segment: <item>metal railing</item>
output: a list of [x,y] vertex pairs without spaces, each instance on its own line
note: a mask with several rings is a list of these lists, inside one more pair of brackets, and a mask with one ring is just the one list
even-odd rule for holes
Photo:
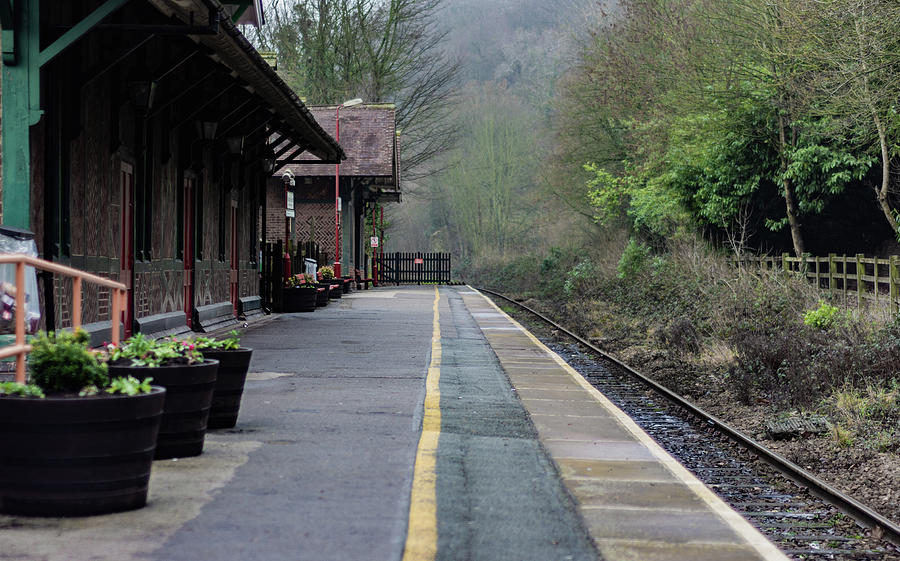
[[48,261],[22,254],[0,254],[0,264],[16,264],[15,329],[15,344],[0,349],[0,358],[16,356],[16,369],[15,380],[20,383],[25,383],[26,354],[31,351],[31,346],[26,344],[25,333],[25,270],[26,266],[71,277],[73,281],[72,306],[72,330],[81,326],[82,283],[84,281],[110,288],[111,308],[111,342],[117,345],[120,339],[119,330],[120,316],[126,305],[127,288],[124,284]]

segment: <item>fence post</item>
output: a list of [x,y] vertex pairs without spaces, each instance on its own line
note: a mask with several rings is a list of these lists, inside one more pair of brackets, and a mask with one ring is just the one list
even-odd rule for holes
[[836,263],[835,261],[836,255],[831,252],[828,256],[828,273],[829,291],[833,293],[836,289]]
[[847,260],[845,254],[841,256],[842,270],[842,288],[843,300],[845,307],[847,304],[847,290],[848,292],[847,283]]
[[865,273],[864,266],[862,262],[863,254],[856,254],[856,279],[857,301],[857,306],[858,312],[861,312],[862,306],[863,294],[865,290],[865,283],[863,278]]
[[898,259],[896,255],[891,255],[889,263],[889,275],[890,297],[890,309],[892,314],[896,314],[898,305],[898,296],[900,296],[900,286],[898,286],[898,278],[900,278],[900,273],[898,273]]

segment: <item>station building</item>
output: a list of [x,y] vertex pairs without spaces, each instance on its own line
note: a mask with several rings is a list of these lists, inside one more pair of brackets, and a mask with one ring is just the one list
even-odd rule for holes
[[[303,152],[332,167],[346,156],[336,141],[238,29],[239,23],[261,24],[262,14],[258,1],[180,0],[37,0],[0,4],[2,35],[2,224],[34,231],[40,257],[123,282],[129,287],[124,335],[139,331],[156,335],[220,327],[259,310],[259,261],[267,182],[273,177],[276,156],[269,139],[275,138],[292,153]],[[55,329],[70,326],[71,288],[64,280],[45,274],[41,279],[44,328]],[[82,304],[83,320],[97,342],[109,338],[109,307],[102,291],[86,286]]]

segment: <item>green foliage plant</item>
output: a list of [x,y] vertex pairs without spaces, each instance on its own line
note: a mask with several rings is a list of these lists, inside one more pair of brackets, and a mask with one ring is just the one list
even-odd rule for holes
[[98,360],[96,355],[89,350],[88,345],[89,336],[85,331],[80,329],[73,333],[64,331],[38,333],[32,342],[32,351],[28,357],[31,382],[47,393],[77,393],[84,387],[94,385],[102,388],[108,384],[107,367]]
[[12,381],[8,381],[6,382],[0,382],[0,396],[12,396],[27,397],[44,398],[45,395],[41,388],[32,384],[23,384]]
[[208,337],[199,337],[189,340],[194,345],[194,349],[202,352],[204,350],[237,350],[240,346],[240,333],[236,330],[231,330],[226,338],[219,339]]
[[322,279],[327,281],[334,278],[334,271],[332,267],[328,266],[324,266],[319,268],[319,272],[322,276]]
[[650,248],[638,242],[635,238],[631,238],[625,248],[622,254],[617,267],[618,279],[625,279],[633,277],[645,269],[650,255]]
[[152,389],[150,382],[154,379],[150,377],[145,378],[141,381],[131,375],[126,377],[119,377],[111,381],[109,387],[105,389],[106,393],[113,394],[120,394],[132,396],[143,393],[149,393]]
[[596,267],[591,260],[587,259],[582,261],[569,271],[563,286],[565,293],[570,296],[584,289],[596,279],[597,273]]
[[807,311],[804,315],[804,324],[817,329],[825,331],[829,330],[837,324],[841,318],[840,310],[836,307],[824,302],[820,302],[819,308]]

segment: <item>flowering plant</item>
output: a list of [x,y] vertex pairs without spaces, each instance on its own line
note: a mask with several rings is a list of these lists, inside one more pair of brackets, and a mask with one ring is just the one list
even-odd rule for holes
[[318,269],[322,276],[322,279],[326,281],[330,280],[334,278],[334,271],[332,267],[324,266]]
[[308,275],[303,273],[300,273],[287,278],[285,281],[285,288],[306,287],[313,287],[316,282],[312,275]]
[[187,342],[194,343],[194,349],[199,351],[208,350],[237,350],[240,346],[239,334],[237,330],[231,330],[228,337],[221,339],[217,339],[210,337],[197,337]]
[[106,361],[111,364],[120,365],[150,367],[168,366],[179,364],[194,364],[204,361],[202,354],[196,349],[196,345],[190,341],[180,341],[173,338],[155,340],[147,337],[142,334],[136,334],[119,345],[111,344],[106,344]]

